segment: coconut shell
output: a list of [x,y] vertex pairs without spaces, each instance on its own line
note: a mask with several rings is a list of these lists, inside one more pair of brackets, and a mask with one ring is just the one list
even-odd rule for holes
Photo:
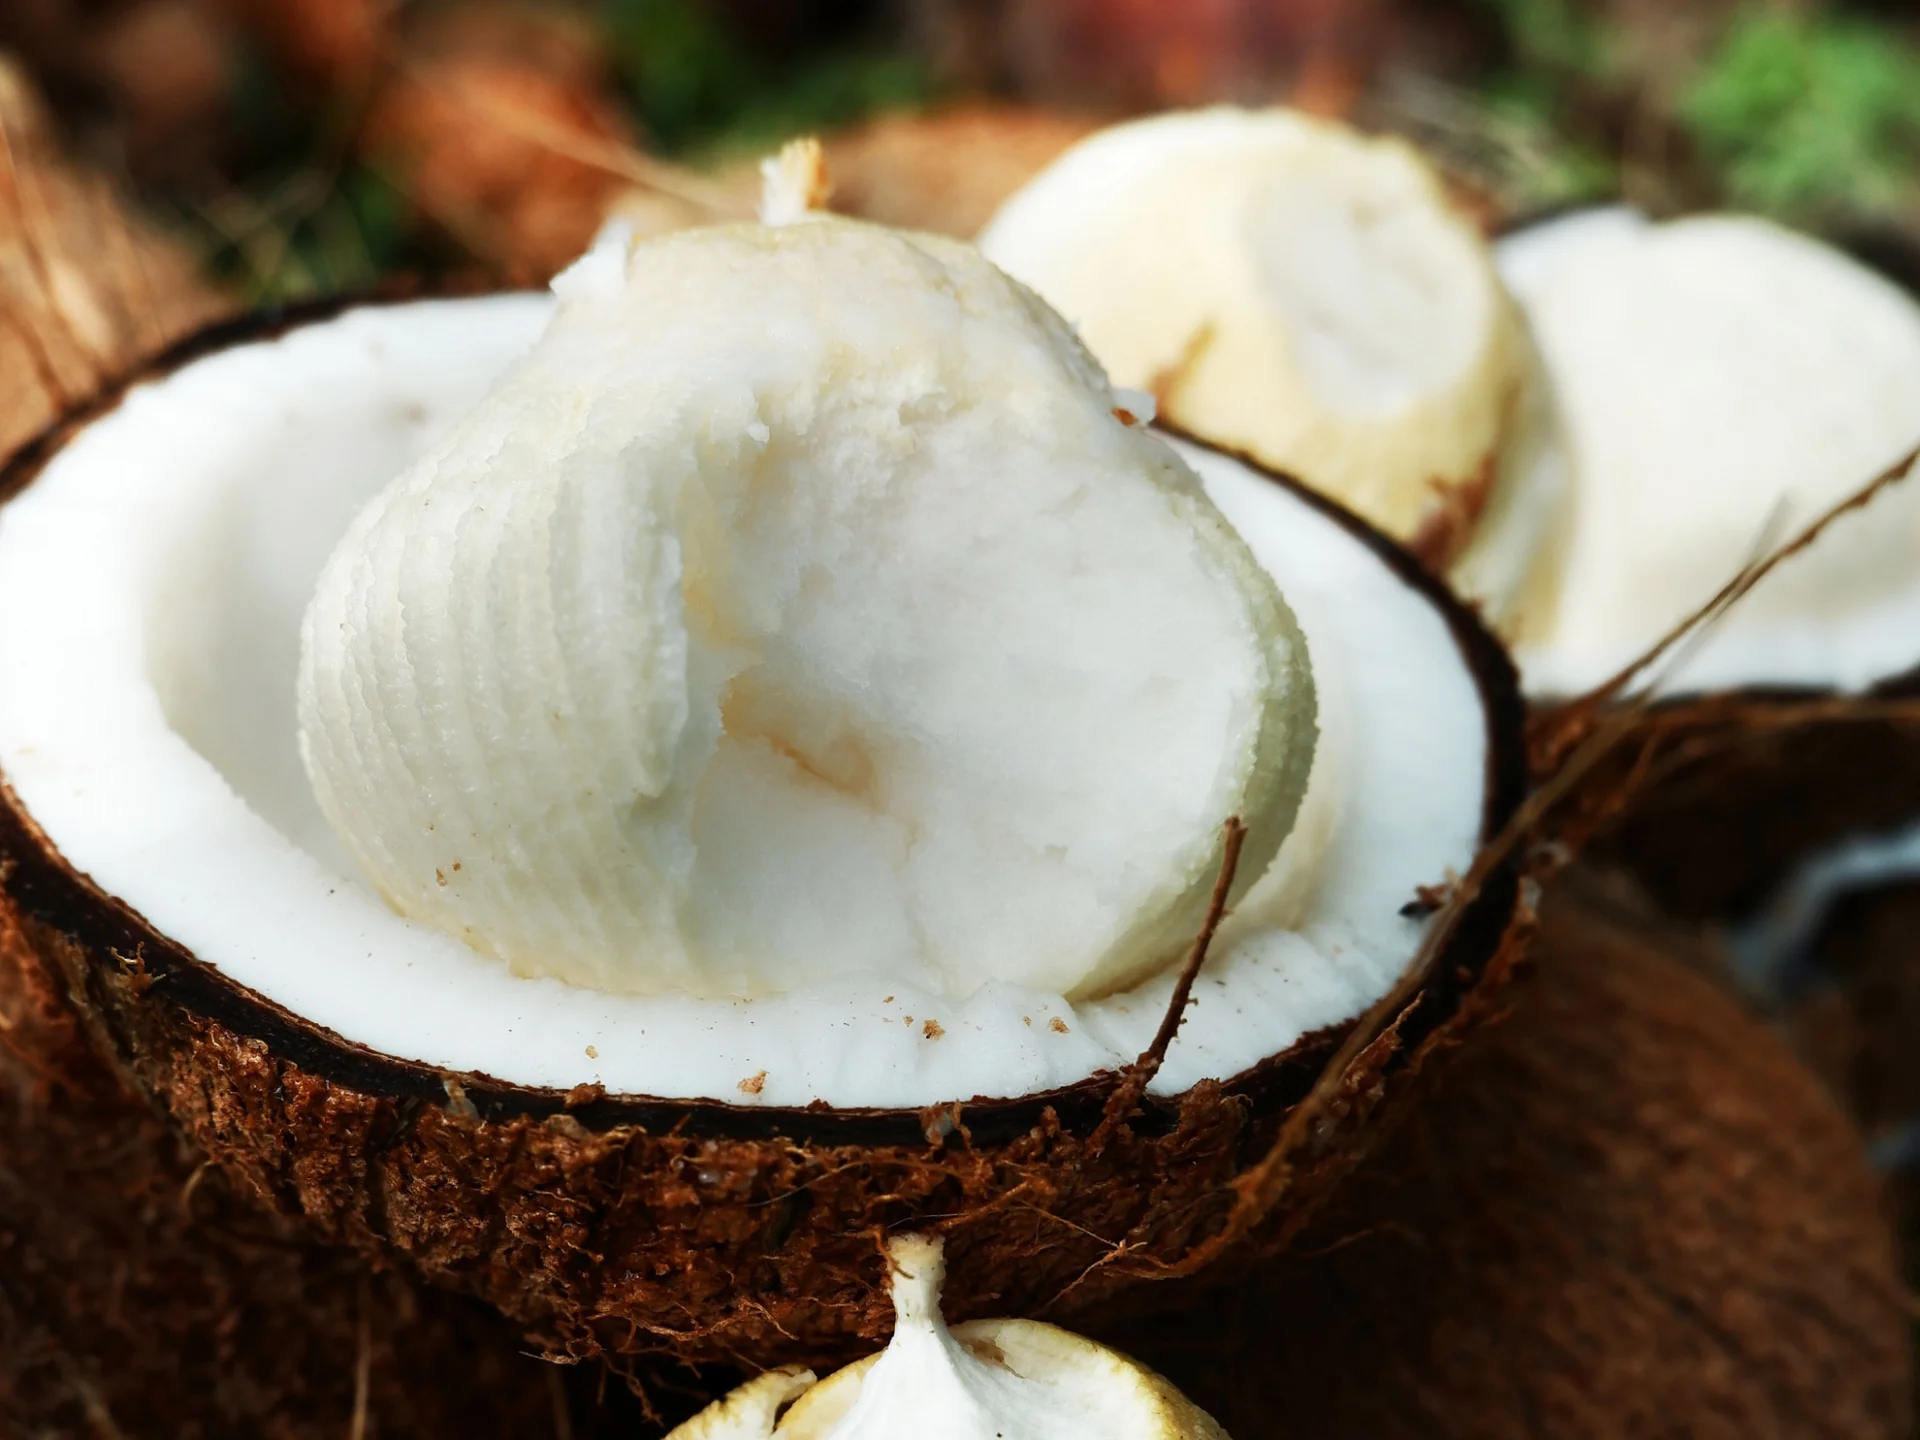
[[[1237,1243],[1281,1244],[1376,1140],[1403,1084],[1485,1012],[1525,944],[1516,867],[1490,864],[1441,928],[1447,944],[1364,1024],[1311,1034],[1244,1075],[1169,1099],[1141,1098],[1134,1077],[1106,1074],[1059,1092],[910,1111],[782,1110],[709,1101],[535,1090],[372,1053],[287,1012],[200,961],[65,863],[0,779],[0,873],[16,936],[61,982],[99,1049],[252,1199],[314,1239],[401,1261],[431,1282],[489,1300],[554,1356],[665,1354],[686,1362],[837,1363],[871,1349],[891,1325],[881,1238],[898,1225],[937,1226],[947,1237],[951,1318],[1048,1313],[1068,1319],[1157,1279],[1225,1262]],[[1361,538],[1445,616],[1488,701],[1487,834],[1504,827],[1523,788],[1519,700],[1508,660],[1475,619],[1404,552],[1326,502],[1306,497]],[[88,416],[76,415],[0,476],[0,497],[20,489]],[[204,336],[158,366],[291,323],[281,318]]]
[[1562,882],[1546,900],[1530,973],[1511,989],[1512,1016],[1486,1032],[1284,1257],[1178,1323],[1152,1322],[1106,1337],[1164,1371],[1241,1440],[1377,1437],[1539,1437],[1903,1437],[1911,1433],[1910,1314],[1876,1180],[1847,1118],[1789,1050],[1703,973],[1706,956],[1584,884]]

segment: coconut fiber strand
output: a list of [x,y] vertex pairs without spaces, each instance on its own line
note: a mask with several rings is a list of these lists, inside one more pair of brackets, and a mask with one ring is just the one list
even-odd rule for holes
[[1114,1339],[1148,1358],[1220,1418],[1237,1440],[1467,1436],[1905,1437],[1910,1431],[1908,1320],[1890,1234],[1859,1141],[1831,1099],[1779,1041],[1695,968],[1685,950],[1593,902],[1563,896],[1548,901],[1533,972],[1513,987],[1511,1018],[1478,1036],[1433,1096],[1364,1167],[1293,1252],[1197,1312],[1206,1319],[1170,1344],[1160,1323]]
[[[1670,945],[1562,899],[1550,902],[1534,969],[1513,990],[1513,1015],[1473,1038],[1439,1087],[1352,1180],[1295,1252],[1186,1316],[1141,1323],[1117,1339],[1170,1373],[1244,1440],[1322,1436],[1898,1436],[1906,1434],[1910,1354],[1891,1244],[1857,1141],[1821,1088]],[[0,953],[0,1436],[647,1436],[620,1381],[586,1365],[563,1371],[530,1358],[494,1316],[327,1249],[303,1246],[262,1216],[119,1088],[30,951],[8,932]],[[653,1398],[670,1414],[699,1401],[654,1385]]]

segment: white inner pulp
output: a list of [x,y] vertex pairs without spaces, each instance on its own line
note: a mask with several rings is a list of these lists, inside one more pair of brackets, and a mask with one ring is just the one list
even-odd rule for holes
[[1289,111],[1222,108],[1135,121],[1108,129],[1074,147],[1006,203],[979,238],[985,253],[1060,309],[1119,383],[1160,389],[1165,414],[1184,428],[1291,472],[1403,539],[1413,536],[1447,487],[1478,483],[1493,458],[1525,373],[1520,333],[1474,221],[1453,207],[1434,168],[1407,145]]
[[1157,1376],[1117,1353],[1051,1325],[1021,1320],[987,1320],[947,1329],[938,1306],[945,1267],[938,1239],[904,1235],[889,1243],[896,1329],[886,1350],[813,1385],[811,1372],[772,1372],[735,1392],[675,1432],[668,1440],[994,1440],[1074,1440],[1095,1435],[1108,1440],[1214,1440],[1220,1429]]
[[[1553,386],[1572,491],[1566,541],[1551,578],[1524,605],[1514,648],[1530,693],[1580,694],[1634,659],[1753,560],[1794,535],[1920,442],[1920,304],[1895,285],[1830,247],[1754,218],[1708,216],[1655,225],[1629,210],[1579,212],[1517,233],[1500,243],[1501,272],[1527,314]],[[1912,583],[1920,525],[1920,483],[1911,476],[1831,527],[1812,548],[1784,562],[1688,653],[1667,688],[1696,691],[1756,683],[1861,688],[1920,663],[1920,587]]]
[[[810,980],[760,1000],[614,993],[516,973],[450,935],[396,915],[356,874],[312,801],[297,749],[294,697],[300,617],[328,555],[361,505],[445,434],[538,334],[552,309],[547,298],[517,297],[369,309],[210,357],[143,387],[77,437],[0,516],[0,771],[68,861],[202,959],[286,1009],[381,1053],[521,1084],[785,1105],[906,1106],[1043,1091],[1129,1061],[1150,1043],[1174,981],[1165,971],[1100,999],[1072,1001],[1046,984],[991,978],[960,999],[933,985],[856,973]],[[1288,599],[1314,659],[1323,737],[1296,827],[1220,936],[1155,1091],[1174,1094],[1207,1077],[1233,1077],[1312,1030],[1354,1017],[1389,987],[1416,949],[1424,925],[1399,913],[1417,890],[1467,866],[1478,839],[1488,758],[1482,699],[1442,615],[1338,524],[1232,460],[1180,450]]]

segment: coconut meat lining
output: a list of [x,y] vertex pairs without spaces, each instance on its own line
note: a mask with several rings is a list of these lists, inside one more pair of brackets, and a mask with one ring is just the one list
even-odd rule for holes
[[[1603,683],[1714,595],[1723,583],[1857,490],[1920,441],[1920,305],[1885,278],[1816,241],[1750,217],[1707,215],[1658,224],[1620,207],[1577,213],[1514,232],[1499,244],[1501,272],[1527,315],[1554,389],[1572,501],[1568,538],[1548,585],[1525,604],[1513,645],[1529,694],[1565,698]],[[1920,481],[1912,476],[1835,522],[1808,551],[1789,558],[1662,670],[1668,694],[1767,684],[1862,691],[1920,660],[1920,588],[1911,583],[1913,534],[1920,523]]]
[[[371,308],[215,355],[138,389],[70,442],[0,516],[0,773],[67,863],[231,980],[338,1036],[394,1057],[538,1088],[596,1083],[617,1094],[711,1098],[744,1105],[904,1107],[1047,1091],[1128,1062],[1149,1044],[1172,991],[1170,972],[1093,1002],[996,980],[962,1001],[857,974],[754,1001],[612,994],[514,973],[449,936],[395,916],[352,871],[313,803],[297,756],[293,696],[300,616],[327,554],[355,511],[464,412],[541,331],[551,302],[532,296]],[[1444,616],[1339,522],[1237,461],[1184,443],[1178,447],[1293,604],[1320,680],[1322,739],[1300,819],[1278,858],[1224,927],[1154,1091],[1165,1094],[1240,1074],[1315,1030],[1353,1018],[1390,986],[1418,947],[1424,924],[1400,913],[1418,889],[1465,869],[1480,835],[1489,759],[1484,701]]]

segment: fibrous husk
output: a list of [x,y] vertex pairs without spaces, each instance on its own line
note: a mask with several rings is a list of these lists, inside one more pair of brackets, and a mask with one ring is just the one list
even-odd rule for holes
[[938,1226],[955,1261],[947,1303],[957,1319],[1013,1313],[1070,1319],[1162,1277],[1236,1260],[1249,1246],[1282,1244],[1385,1129],[1413,1075],[1482,1017],[1524,944],[1508,875],[1470,925],[1477,938],[1397,1011],[1371,1044],[1349,1055],[1282,1158],[1284,1185],[1249,1211],[1235,1202],[1257,1184],[1344,1035],[1318,1032],[1230,1092],[1211,1081],[1110,1124],[1116,1078],[1011,1104],[906,1112],[738,1111],[709,1102],[610,1100],[593,1091],[557,1097],[383,1061],[223,989],[218,977],[161,939],[47,907],[46,876],[10,880],[26,943],[62,978],[100,1047],[258,1204],[318,1240],[400,1260],[431,1281],[487,1299],[556,1359],[660,1353],[693,1363],[839,1363],[872,1349],[889,1323],[881,1239],[900,1225]]
[[[1811,1079],[1709,982],[1681,944],[1594,908],[1563,885],[1550,901],[1533,968],[1512,990],[1512,1015],[1488,1029],[1285,1257],[1232,1291],[1184,1295],[1150,1319],[1100,1331],[1183,1384],[1242,1440],[1323,1436],[1903,1436],[1908,1366],[1905,1313],[1859,1144]],[[366,1355],[368,1435],[654,1434],[637,1421],[591,1429],[592,1393],[576,1369],[571,1433],[554,1421],[552,1375],[475,1311],[293,1240],[126,1096],[80,1040],[74,1016],[17,945],[0,946],[5,1189],[1,1191],[0,1418],[35,1434],[99,1434],[102,1414],[124,1435],[342,1435],[352,1424],[354,1375]]]
[[193,250],[134,214],[108,179],[72,161],[61,152],[50,116],[23,71],[0,55],[0,456],[9,453],[66,412],[181,336],[234,307],[232,302],[201,277]]
[[1549,893],[1529,973],[1511,989],[1512,1016],[1482,1033],[1434,1094],[1350,1182],[1293,1249],[1176,1325],[1156,1319],[1107,1337],[1162,1370],[1241,1440],[1324,1437],[1603,1437],[1907,1436],[1911,1422],[1909,1313],[1878,1191],[1855,1130],[1785,1047],[1702,972],[1711,961],[1607,892],[1566,880]]
[[[1578,839],[1589,856],[1626,871],[1672,916],[1693,922],[1749,916],[1806,856],[1851,836],[1894,830],[1920,814],[1920,687],[1902,679],[1859,698],[1817,693],[1729,692],[1652,704],[1628,721],[1620,742],[1583,780],[1552,826]],[[1576,733],[1589,730],[1594,718],[1543,709],[1532,721],[1539,763],[1565,748],[1568,721]]]
[[585,1369],[562,1370],[525,1355],[511,1327],[476,1303],[432,1291],[394,1271],[378,1271],[347,1252],[307,1244],[294,1227],[259,1210],[123,1085],[90,1046],[57,984],[0,915],[0,1433],[54,1437],[245,1437],[249,1440],[334,1440],[346,1436],[586,1436],[603,1416],[611,1433],[630,1433],[640,1408],[621,1383]]

